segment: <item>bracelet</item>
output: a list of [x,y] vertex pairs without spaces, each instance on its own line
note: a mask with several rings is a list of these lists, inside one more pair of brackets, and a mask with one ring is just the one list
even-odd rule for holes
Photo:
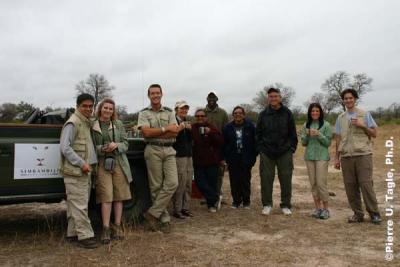
[[164,132],[166,131],[164,127],[161,127],[161,128],[162,133],[166,133]]

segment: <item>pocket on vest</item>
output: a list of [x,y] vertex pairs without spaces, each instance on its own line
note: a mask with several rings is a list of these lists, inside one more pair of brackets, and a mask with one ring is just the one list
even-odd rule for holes
[[65,160],[63,168],[63,174],[69,176],[77,176],[79,177],[83,175],[83,173],[80,167],[75,166],[71,164],[68,160]]

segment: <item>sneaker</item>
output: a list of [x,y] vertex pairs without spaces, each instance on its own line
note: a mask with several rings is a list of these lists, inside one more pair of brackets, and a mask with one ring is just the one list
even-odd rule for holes
[[328,209],[322,209],[320,213],[319,218],[325,220],[329,218],[330,218],[330,214]]
[[262,212],[263,215],[270,215],[272,208],[271,206],[264,206]]
[[107,227],[103,226],[101,234],[101,243],[104,244],[109,244],[111,241],[111,232],[110,227]]
[[239,207],[240,206],[234,203],[232,203],[231,208],[234,209],[238,209]]
[[221,208],[222,200],[222,195],[220,195],[218,200],[216,204],[217,211],[218,210],[222,209]]
[[92,238],[82,239],[83,240],[78,240],[77,244],[80,248],[81,247],[88,249],[93,249],[98,247],[99,245],[93,236]]
[[382,221],[381,217],[379,213],[375,213],[371,215],[371,223],[376,224],[380,224]]
[[124,238],[124,231],[122,225],[113,225],[111,226],[111,230],[112,238],[115,240],[123,240]]
[[281,210],[284,215],[288,216],[292,215],[292,213],[290,209],[286,207],[282,207],[284,208],[281,208]]
[[216,213],[217,212],[217,208],[213,207],[211,207],[207,210],[211,213]]
[[158,219],[148,212],[145,212],[143,215],[143,216],[147,223],[149,230],[154,231],[156,231],[155,232],[159,230],[158,227]]
[[244,209],[249,210],[250,210],[250,204],[244,204],[243,207]]
[[194,217],[194,215],[191,211],[184,209],[182,209],[181,212],[184,216],[189,217]]
[[311,214],[311,217],[318,218],[320,218],[320,216],[322,209],[318,208],[316,208],[316,210],[315,208]]
[[161,223],[160,226],[160,231],[165,234],[167,234],[171,233],[171,226],[169,222],[163,222],[165,223]]
[[354,214],[348,218],[348,223],[360,223],[364,221],[364,218],[358,215]]

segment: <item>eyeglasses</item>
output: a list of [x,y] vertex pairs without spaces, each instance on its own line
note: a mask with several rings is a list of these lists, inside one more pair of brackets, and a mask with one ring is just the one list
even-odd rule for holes
[[82,104],[80,107],[87,109],[93,109],[93,105],[90,105]]
[[196,118],[206,117],[206,115],[195,115]]

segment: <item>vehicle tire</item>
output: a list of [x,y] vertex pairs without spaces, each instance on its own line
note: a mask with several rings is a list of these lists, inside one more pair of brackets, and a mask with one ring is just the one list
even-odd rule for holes
[[135,159],[131,160],[129,159],[130,164],[133,178],[133,180],[130,186],[131,191],[132,199],[124,202],[124,208],[123,215],[126,223],[130,225],[135,225],[140,223],[143,219],[142,215],[151,205],[151,198],[147,174],[146,164],[144,159]]

